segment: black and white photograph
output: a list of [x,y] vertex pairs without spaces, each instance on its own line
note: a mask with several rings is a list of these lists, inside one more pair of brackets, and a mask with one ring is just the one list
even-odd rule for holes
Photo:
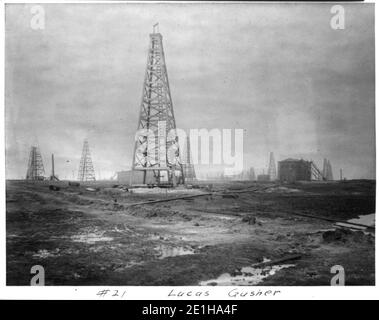
[[[6,232],[6,286],[109,286],[170,287],[170,296],[175,297],[185,294],[177,286],[195,286],[191,290],[206,298],[212,288],[229,287],[228,297],[253,297],[261,287],[273,287],[268,296],[273,297],[277,286],[301,287],[318,286],[375,286],[375,202],[376,198],[375,115],[375,3],[342,3],[167,2],[77,3],[5,3],[4,8],[4,90],[5,212],[2,217]],[[111,290],[100,293],[101,297],[112,294]]]

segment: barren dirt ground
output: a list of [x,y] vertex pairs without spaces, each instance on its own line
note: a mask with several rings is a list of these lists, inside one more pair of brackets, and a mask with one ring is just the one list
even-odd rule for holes
[[[293,214],[302,213],[342,220],[346,220],[375,212],[375,181],[316,182],[281,185],[276,183],[233,182],[222,184],[215,184],[207,188],[160,192],[155,190],[130,192],[114,186],[115,182],[97,182],[77,187],[68,185],[67,181],[50,183],[60,187],[59,191],[49,190],[49,182],[7,181],[6,189],[7,209],[6,219],[7,237],[7,285],[29,285],[31,276],[30,270],[33,265],[42,265],[45,269],[46,285],[196,285],[200,284],[283,285],[329,285],[333,275],[329,271],[334,264],[344,266],[346,277],[346,285],[375,285],[374,234],[360,231],[331,232],[326,236],[326,230],[335,230],[334,223]],[[249,192],[221,195],[220,193],[196,198],[128,207],[131,203],[209,192],[209,190],[250,190]],[[246,268],[263,261],[274,260],[299,253],[299,259],[287,262],[275,272],[274,267],[264,268],[254,275],[255,271],[243,272]]]

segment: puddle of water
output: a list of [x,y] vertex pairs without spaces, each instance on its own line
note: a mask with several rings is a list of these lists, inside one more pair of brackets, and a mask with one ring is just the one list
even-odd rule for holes
[[191,248],[187,247],[173,247],[161,245],[155,248],[159,251],[158,259],[163,259],[169,257],[177,256],[194,254],[195,250]]
[[97,242],[110,241],[114,240],[113,239],[112,237],[107,237],[102,234],[90,233],[86,233],[88,234],[83,234],[75,235],[71,237],[72,241],[77,242],[82,242],[84,243],[93,244]]
[[375,226],[375,213],[371,214],[365,215],[360,215],[359,218],[353,219],[348,220],[348,222],[355,223],[357,223],[369,226]]
[[43,259],[51,257],[56,257],[61,255],[59,253],[60,249],[58,248],[52,251],[49,251],[45,249],[39,250],[37,253],[33,254],[33,257],[37,258],[41,258]]
[[[263,279],[273,275],[280,270],[287,268],[294,267],[294,264],[285,264],[281,265],[268,266],[261,268],[247,267],[243,267],[239,275],[233,276],[228,273],[221,274],[217,279],[202,281],[198,284],[202,286],[213,285],[227,286],[242,285],[256,285],[263,281]],[[270,261],[269,259],[265,259],[264,263]]]

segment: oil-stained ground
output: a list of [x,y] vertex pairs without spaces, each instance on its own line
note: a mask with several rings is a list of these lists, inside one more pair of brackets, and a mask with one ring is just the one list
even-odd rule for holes
[[[32,276],[30,270],[33,265],[41,265],[45,268],[46,285],[233,285],[330,285],[332,265],[342,265],[345,271],[347,285],[375,285],[374,232],[354,231],[336,228],[333,222],[295,215],[304,214],[341,220],[347,220],[375,212],[375,181],[314,182],[290,184],[245,182],[232,182],[209,185],[202,183],[199,188],[173,190],[141,189],[130,191],[115,182],[100,182],[69,186],[67,182],[48,182],[6,181],[7,285],[29,285]],[[129,206],[134,203],[202,193],[213,193],[209,195],[159,203]],[[254,264],[264,261],[271,261],[298,254],[298,259],[271,266],[254,269]],[[60,191],[49,190],[50,183],[60,187]],[[236,192],[223,194],[223,190]]]

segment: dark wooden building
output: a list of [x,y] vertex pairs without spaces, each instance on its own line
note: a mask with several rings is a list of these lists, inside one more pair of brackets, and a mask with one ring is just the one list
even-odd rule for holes
[[279,180],[283,182],[306,181],[312,181],[312,162],[301,159],[286,159],[278,162],[278,172]]

